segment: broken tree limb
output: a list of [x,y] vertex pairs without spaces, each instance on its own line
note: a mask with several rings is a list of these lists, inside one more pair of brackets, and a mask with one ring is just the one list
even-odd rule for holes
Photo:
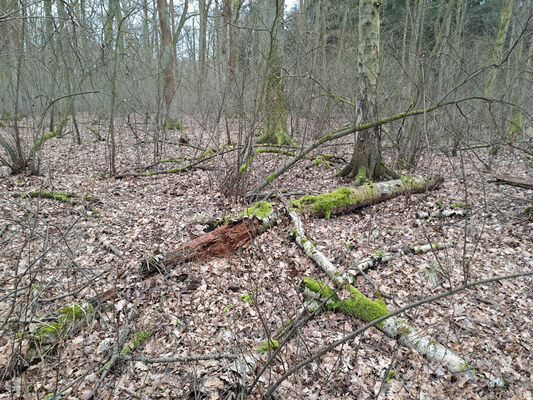
[[394,258],[409,254],[422,254],[434,250],[439,250],[452,247],[454,243],[448,242],[442,243],[437,241],[436,243],[426,244],[419,246],[413,246],[405,247],[393,252],[383,252],[379,250],[368,257],[356,263],[349,269],[345,272],[347,276],[349,276],[352,283],[357,275],[366,270],[375,267],[380,264],[386,263]]
[[503,175],[498,175],[492,174],[493,180],[489,181],[493,183],[507,185],[529,189],[533,189],[533,181],[531,180],[515,177]]
[[299,199],[291,201],[291,205],[301,211],[311,211],[316,215],[321,217],[330,218],[331,215],[349,212],[362,207],[385,201],[404,194],[422,193],[437,188],[443,182],[443,178],[439,176],[425,178],[418,176],[409,177],[360,186],[356,188],[350,188],[342,187],[330,193],[322,194],[316,196],[306,195]]
[[252,238],[264,232],[276,222],[277,216],[272,203],[261,201],[236,216],[226,217],[224,223],[214,230],[190,241],[180,246],[166,255],[158,255],[143,262],[140,268],[140,274],[143,279],[165,267],[172,267],[188,261],[217,257],[228,257],[238,249],[247,246]]
[[[468,363],[452,351],[436,341],[422,334],[417,328],[403,320],[396,317],[390,317],[375,326],[390,337],[398,339],[400,343],[407,347],[411,348],[431,359],[443,364],[451,373],[470,372],[472,368]],[[347,315],[354,316],[368,322],[388,314],[389,312],[384,303],[380,304],[380,300],[374,301],[370,300],[354,288],[350,288],[351,294],[348,299],[341,300],[336,294],[326,302],[326,307],[331,310],[339,311]],[[306,288],[305,295],[315,300],[317,292],[321,294],[321,298],[329,298],[334,289],[317,281],[308,278],[305,282]]]
[[[287,209],[295,227],[296,241],[308,256],[314,260],[327,274],[337,287],[347,289],[350,293],[349,299],[341,300],[336,293],[334,289],[318,281],[309,278],[303,279],[306,290],[305,294],[315,300],[318,293],[322,299],[327,299],[326,307],[333,310],[340,311],[348,315],[355,316],[369,323],[390,313],[382,299],[375,301],[370,300],[349,283],[353,278],[350,274],[342,273],[307,239],[302,222],[297,212],[286,205]],[[400,319],[393,317],[382,322],[376,326],[390,337],[397,338],[404,345],[411,348],[444,365],[452,372],[463,372],[468,371],[472,368],[462,359],[450,350],[437,342],[422,335],[415,327]]]
[[419,300],[395,310],[388,314],[374,320],[317,351],[306,359],[291,367],[288,367],[286,372],[274,383],[269,386],[268,391],[264,394],[263,398],[270,398],[276,389],[289,377],[302,368],[317,360],[325,354],[342,345],[354,339],[370,328],[390,318],[401,314],[425,304],[432,303],[440,299],[454,295],[473,287],[484,285],[495,282],[533,276],[533,270],[527,272],[493,277],[477,281],[467,283],[430,297]]

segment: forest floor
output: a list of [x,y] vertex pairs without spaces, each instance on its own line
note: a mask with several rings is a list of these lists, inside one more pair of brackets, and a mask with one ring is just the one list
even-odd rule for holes
[[[0,173],[0,330],[0,365],[10,358],[27,311],[35,318],[51,315],[64,306],[90,299],[114,288],[118,297],[93,320],[64,340],[49,355],[19,375],[0,381],[0,398],[43,399],[62,391],[61,398],[86,398],[102,374],[102,370],[132,307],[131,333],[150,330],[154,334],[133,351],[148,357],[172,357],[212,353],[255,354],[262,341],[271,336],[304,302],[300,281],[304,276],[326,280],[325,273],[309,260],[290,236],[292,225],[288,218],[253,240],[250,246],[228,258],[190,262],[141,280],[138,267],[145,258],[167,252],[204,233],[210,220],[244,210],[248,205],[235,202],[220,191],[224,170],[234,162],[228,157],[201,164],[208,169],[193,169],[183,173],[114,179],[100,174],[107,169],[105,142],[90,142],[94,137],[87,131],[83,146],[73,145],[71,137],[49,140],[43,148],[40,176],[11,176],[5,168]],[[523,210],[533,195],[533,191],[490,183],[481,163],[470,151],[451,158],[436,151],[422,156],[415,172],[442,175],[445,180],[440,189],[424,194],[404,196],[330,219],[304,218],[308,237],[341,269],[376,252],[435,242],[454,242],[454,246],[438,252],[400,257],[367,272],[371,281],[383,292],[393,297],[387,301],[389,311],[461,284],[466,267],[472,280],[529,271],[533,268],[533,223],[526,220]],[[480,286],[407,312],[403,317],[430,336],[459,354],[475,369],[475,376],[455,375],[376,330],[370,330],[296,372],[277,389],[281,399],[503,399],[530,399],[533,388],[533,279],[527,278]],[[195,399],[240,398],[243,378],[234,372],[232,359],[163,364],[149,364],[138,361],[123,362],[110,371],[99,390],[97,398]],[[328,311],[320,313],[298,332],[261,377],[249,399],[259,398],[289,367],[365,324],[354,318]],[[326,164],[304,159],[267,190],[319,194],[350,184],[332,176],[343,164]],[[136,153],[134,140],[121,134],[117,163],[119,173],[135,171],[137,156],[145,166],[151,159],[151,144],[147,143]],[[525,178],[533,176],[533,164],[511,149],[505,149],[494,159],[493,171]],[[254,162],[250,182],[263,178],[288,159],[282,154],[258,154]],[[415,213],[466,202],[467,217],[436,218],[417,225]],[[12,197],[35,190],[68,192],[91,196],[91,201],[80,198],[73,204],[49,199]],[[202,151],[183,146],[165,145],[163,159],[200,155]],[[351,146],[348,141],[322,151],[349,159]],[[370,281],[360,276],[355,286],[372,299],[376,298]],[[180,132],[170,132],[169,141],[178,142]],[[209,140],[190,143],[206,149]],[[245,377],[247,386],[255,379],[253,372]],[[21,288],[16,296],[10,295],[15,287]],[[34,321],[25,326],[31,331]]]

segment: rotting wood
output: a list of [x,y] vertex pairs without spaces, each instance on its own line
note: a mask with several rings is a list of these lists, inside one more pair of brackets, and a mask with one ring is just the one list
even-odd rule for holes
[[273,225],[276,221],[276,214],[271,204],[261,201],[236,216],[226,217],[218,228],[214,230],[177,247],[176,249],[165,255],[158,255],[141,263],[139,274],[143,279],[165,268],[171,268],[185,262],[216,257],[227,257],[231,255],[238,249],[245,248],[250,242],[252,238],[262,233]]

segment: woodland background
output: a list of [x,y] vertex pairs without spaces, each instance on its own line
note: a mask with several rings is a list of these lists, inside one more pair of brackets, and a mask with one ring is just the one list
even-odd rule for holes
[[[533,0],[300,0],[289,5],[282,0],[107,0],[0,0],[0,398],[9,398],[365,398],[532,398],[531,277],[533,262],[533,173]],[[392,339],[373,327],[357,333],[366,322],[341,308],[310,312],[301,282],[307,276],[338,286],[339,294],[354,300],[352,288],[322,270],[310,254],[316,249],[341,272],[372,260],[369,270],[357,273],[353,285],[376,304],[383,300],[391,312],[430,296],[443,296],[402,313],[404,320],[466,361],[464,371],[451,371],[447,366],[402,345],[401,334]],[[293,215],[280,199],[331,193],[340,187],[370,191],[378,181],[396,179],[408,189],[396,198],[356,205],[335,197],[326,197],[334,213],[306,204],[297,210],[308,235],[297,231]],[[197,243],[224,229],[236,231],[245,225],[247,234],[241,243],[222,242],[225,254],[186,253]],[[442,184],[417,192],[410,186],[417,176],[445,178]],[[266,216],[254,213],[261,200],[271,202]],[[490,277],[497,283],[471,284]]]

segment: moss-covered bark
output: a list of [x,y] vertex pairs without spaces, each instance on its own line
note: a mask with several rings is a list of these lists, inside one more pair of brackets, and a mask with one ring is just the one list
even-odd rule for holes
[[367,322],[370,322],[388,314],[389,312],[383,300],[379,299],[375,301],[371,300],[351,285],[346,285],[346,289],[351,293],[348,299],[341,300],[334,289],[320,281],[310,278],[304,278],[303,283],[306,289],[314,293],[320,293],[321,297],[328,300],[326,307],[331,310],[343,312],[348,315],[356,317]]
[[286,105],[285,104],[284,88],[281,75],[281,65],[278,35],[282,35],[282,30],[284,7],[284,0],[273,0],[271,7],[274,16],[270,34],[269,49],[266,62],[265,105],[264,129],[262,135],[259,140],[259,143],[271,143],[279,145],[290,144],[294,143],[288,134]]
[[13,197],[24,198],[40,198],[51,199],[68,203],[75,204],[77,200],[82,200],[90,202],[94,202],[98,200],[88,195],[81,196],[74,193],[70,193],[54,191],[41,191],[37,190],[32,192],[14,194]]
[[374,184],[367,184],[354,188],[342,187],[330,193],[322,194],[316,196],[306,195],[299,199],[291,202],[292,206],[296,208],[300,211],[310,211],[319,216],[328,218],[332,215],[342,213],[390,199],[406,193],[418,193],[434,189],[442,182],[442,178],[438,177],[433,177],[425,178],[417,176],[413,176],[391,181],[381,182]]

